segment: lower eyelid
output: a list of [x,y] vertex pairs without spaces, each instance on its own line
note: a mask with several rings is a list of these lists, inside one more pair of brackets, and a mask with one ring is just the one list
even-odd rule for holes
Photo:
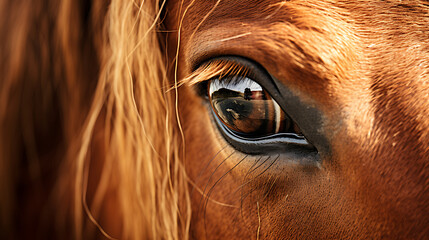
[[286,138],[281,136],[273,137],[262,138],[257,140],[248,140],[240,138],[236,136],[230,132],[222,125],[220,121],[214,113],[211,114],[212,121],[214,125],[218,130],[217,132],[221,135],[224,140],[237,150],[244,153],[254,155],[261,155],[277,153],[284,154],[297,154],[302,156],[313,155],[318,153],[315,148],[304,139],[300,139]]

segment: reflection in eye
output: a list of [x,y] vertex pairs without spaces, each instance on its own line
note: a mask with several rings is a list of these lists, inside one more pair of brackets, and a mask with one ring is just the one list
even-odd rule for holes
[[225,126],[234,133],[242,137],[253,138],[262,137],[278,133],[294,133],[303,138],[298,127],[285,113],[271,96],[259,84],[247,77],[241,76],[231,76],[220,79],[216,78],[211,80],[208,86],[208,93],[210,101],[215,113]]

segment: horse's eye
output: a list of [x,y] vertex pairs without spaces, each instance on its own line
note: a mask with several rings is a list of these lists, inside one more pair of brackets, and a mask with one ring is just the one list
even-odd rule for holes
[[[193,81],[199,83],[196,88],[199,95],[203,96],[207,94],[213,116],[214,123],[225,140],[234,148],[246,154],[266,154],[277,153],[292,154],[294,159],[309,159],[308,156],[314,156],[318,153],[316,149],[307,139],[305,134],[311,133],[305,121],[301,122],[305,128],[299,129],[300,122],[295,122],[293,118],[300,119],[300,112],[299,101],[295,101],[295,97],[286,90],[280,92],[276,86],[280,85],[263,67],[251,60],[234,56],[214,58],[202,64],[196,72]],[[290,112],[284,111],[286,107]]]
[[304,139],[299,128],[285,113],[267,91],[263,89],[260,85],[248,77],[240,76],[231,76],[221,79],[217,78],[210,81],[208,87],[209,100],[216,115],[227,128],[234,134],[247,139],[264,137],[279,133],[287,133],[292,134],[296,138],[300,138]]

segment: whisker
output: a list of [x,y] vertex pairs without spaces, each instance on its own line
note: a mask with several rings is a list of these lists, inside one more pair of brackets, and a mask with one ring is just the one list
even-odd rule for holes
[[200,210],[201,203],[205,195],[204,192],[205,194],[208,184],[209,186],[210,181],[220,166],[228,159],[232,156],[234,152],[233,152],[223,160],[214,170],[210,176],[205,186],[203,191],[203,195],[199,202],[198,206],[197,210],[198,209],[197,213],[199,213],[199,208]]
[[225,146],[219,150],[208,162],[199,173],[195,180],[195,184],[190,193],[191,197],[193,193],[195,187],[202,175],[207,169],[208,167],[217,156],[228,146]]
[[253,167],[262,159],[262,155],[252,166],[248,171],[245,176],[243,180],[243,182],[234,192],[238,191],[239,190],[241,191],[240,204],[240,213],[242,209],[243,197],[243,185],[244,187],[247,183],[247,181],[246,180],[249,175],[261,166],[270,159],[271,156],[269,156],[260,164],[255,168]]
[[271,157],[272,156],[268,156],[268,158],[261,163],[256,167],[253,169],[249,170],[247,174],[246,175],[247,178],[251,173],[255,171],[267,162]]
[[[240,186],[239,188],[243,188],[246,185],[250,183],[255,179],[262,175],[263,174],[279,159],[280,155],[278,155],[270,165],[257,175],[254,177],[253,178],[253,179],[248,181]],[[244,197],[244,198],[241,199],[240,208],[242,208],[242,205],[245,198],[251,194],[254,190],[253,188],[252,190],[247,193]]]
[[[242,215],[242,207],[243,199],[243,194],[242,189],[243,191],[243,186],[244,186],[249,182],[245,182],[249,174],[257,169],[261,166],[271,158],[271,156],[269,156],[260,164],[256,167],[257,168],[252,169],[254,165],[261,160],[262,156],[252,165],[252,166],[249,170],[245,176],[243,180],[243,184],[238,187],[237,190],[234,191],[234,193],[238,191],[239,190],[241,191],[240,204],[240,211]],[[243,218],[243,215],[242,216]]]
[[218,201],[207,197],[207,195],[205,195],[201,189],[197,186],[196,185],[193,181],[189,180],[189,183],[191,183],[193,187],[194,190],[194,187],[197,191],[199,193],[204,197],[211,201],[212,202],[221,206],[234,208],[238,208],[239,207],[230,204],[224,203]]
[[209,191],[207,195],[208,197],[203,208],[204,215],[203,219],[204,223],[204,227],[206,228],[206,212],[208,203],[210,196],[214,189],[217,184],[222,181],[224,177],[228,174],[241,163],[247,158],[247,155],[246,155],[236,164],[219,178],[212,186]]
[[[245,175],[243,179],[242,184],[246,181],[247,177],[250,173],[251,171],[255,166],[262,158],[262,156],[260,156],[252,165],[249,169]],[[235,192],[234,190],[234,195],[238,190],[242,190],[240,192],[240,199],[244,198],[243,197],[243,188],[239,187]],[[241,204],[240,203],[240,207],[242,207],[242,204]],[[242,200],[241,202],[242,203]],[[241,213],[241,210],[240,211]]]
[[247,172],[244,178],[244,181],[247,177],[251,172],[251,171],[255,166],[262,158],[262,156],[258,158],[252,165]]
[[279,159],[280,155],[278,155],[270,165],[255,177],[255,178],[260,176],[266,172],[269,168],[271,168],[272,165]]
[[269,194],[273,188],[275,184],[279,178],[279,176],[277,176],[272,182],[270,185],[269,189],[268,190],[264,196],[262,200],[263,202],[269,195]]
[[[245,182],[245,181],[250,174],[251,173],[255,171],[260,167],[266,163],[271,157],[272,156],[268,156],[267,159],[266,159],[255,168],[253,169],[249,169],[249,170],[245,176],[243,182],[243,184],[239,186],[237,190],[236,190],[237,192],[239,188],[240,189],[244,186],[249,183],[249,181]],[[262,157],[261,158],[257,160],[259,161]],[[252,181],[251,179],[250,181]]]

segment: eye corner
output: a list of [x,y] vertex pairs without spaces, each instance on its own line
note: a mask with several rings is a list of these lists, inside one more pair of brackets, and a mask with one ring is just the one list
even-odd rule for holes
[[209,100],[208,91],[209,84],[210,80],[206,80],[198,83],[193,86],[194,92],[195,90],[196,95],[208,101]]

